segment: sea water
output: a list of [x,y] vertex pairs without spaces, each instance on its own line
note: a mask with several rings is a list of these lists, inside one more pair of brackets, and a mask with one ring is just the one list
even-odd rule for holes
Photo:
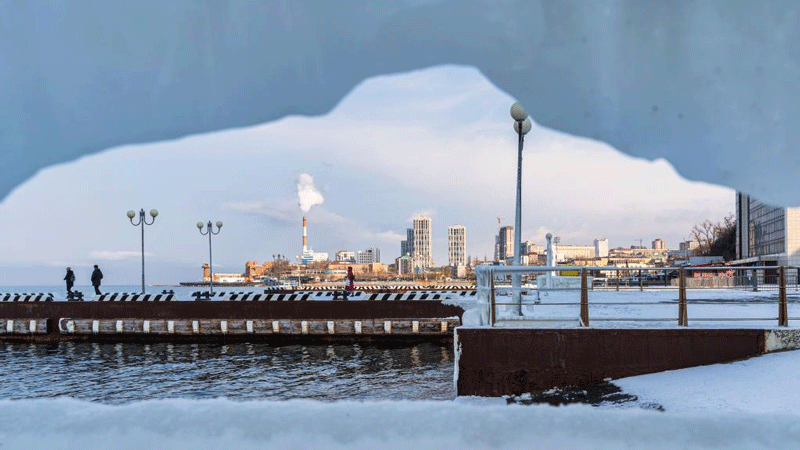
[[[180,398],[195,399],[210,398],[286,400],[303,398],[330,401],[345,399],[393,400],[398,399],[430,399],[447,400],[455,398],[453,383],[453,350],[451,344],[366,345],[362,344],[276,345],[261,342],[226,344],[183,344],[93,343],[68,341],[50,344],[37,344],[0,342],[0,399],[20,399],[66,397],[111,404],[117,404],[153,399]],[[0,293],[52,293],[61,298],[66,292],[64,286],[41,286],[37,287],[0,287]],[[170,288],[185,300],[192,292],[205,289],[197,287],[148,287],[147,293],[158,293]],[[101,286],[102,292],[136,292],[142,290],[140,286]],[[76,286],[90,300],[93,295],[92,287]],[[247,288],[237,287],[220,291],[263,291],[263,288]]]

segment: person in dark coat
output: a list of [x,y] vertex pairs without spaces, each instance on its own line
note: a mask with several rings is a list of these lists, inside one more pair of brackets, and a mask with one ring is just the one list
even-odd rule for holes
[[64,278],[66,282],[66,286],[68,295],[72,295],[72,290],[71,290],[74,285],[75,280],[75,276],[74,273],[70,267],[66,267],[66,274]]
[[94,265],[94,269],[91,276],[91,281],[93,286],[95,290],[96,295],[101,295],[99,288],[103,275],[101,271],[96,264]]

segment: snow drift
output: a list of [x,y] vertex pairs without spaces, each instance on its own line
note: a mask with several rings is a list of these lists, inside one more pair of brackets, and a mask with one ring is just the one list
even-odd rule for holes
[[0,440],[5,448],[131,448],[254,448],[403,449],[439,449],[444,448],[501,449],[560,448],[603,449],[618,448],[698,449],[710,447],[732,449],[765,449],[792,448],[800,439],[800,422],[797,415],[758,415],[743,413],[687,414],[679,415],[642,410],[598,410],[588,406],[555,407],[537,406],[476,405],[460,402],[384,402],[364,403],[348,402],[326,403],[307,401],[271,402],[236,402],[225,400],[168,400],[143,402],[120,406],[109,406],[66,399],[0,402]]

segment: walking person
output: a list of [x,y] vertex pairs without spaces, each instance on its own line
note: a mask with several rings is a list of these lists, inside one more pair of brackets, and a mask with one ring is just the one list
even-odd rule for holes
[[346,291],[353,291],[354,289],[354,285],[355,277],[352,270],[352,267],[348,267],[347,271],[346,280],[347,280],[345,288]]
[[95,295],[101,295],[99,288],[103,275],[101,271],[96,264],[94,265],[94,269],[91,276],[91,281],[93,286],[95,290]]
[[70,267],[66,267],[66,274],[64,278],[66,282],[67,293],[68,297],[71,297],[73,293],[72,292],[72,288],[74,285],[75,280],[75,276],[74,273]]
[[[348,267],[347,272],[345,279],[345,289],[342,293],[343,300],[348,300],[348,296],[354,289],[354,283],[355,277],[352,271],[352,267]],[[334,299],[338,299],[338,291],[334,295]]]

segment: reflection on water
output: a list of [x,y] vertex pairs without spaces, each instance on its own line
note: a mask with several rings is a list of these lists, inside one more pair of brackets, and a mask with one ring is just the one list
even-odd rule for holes
[[257,343],[217,344],[111,344],[68,342],[53,344],[6,343],[0,345],[0,399],[15,399],[65,396],[106,403],[123,403],[145,399],[226,397],[236,399],[281,399],[310,398],[329,401],[344,399],[451,399],[455,397],[452,381],[452,347],[432,344],[421,344],[398,348],[389,348],[356,344],[271,346]]

